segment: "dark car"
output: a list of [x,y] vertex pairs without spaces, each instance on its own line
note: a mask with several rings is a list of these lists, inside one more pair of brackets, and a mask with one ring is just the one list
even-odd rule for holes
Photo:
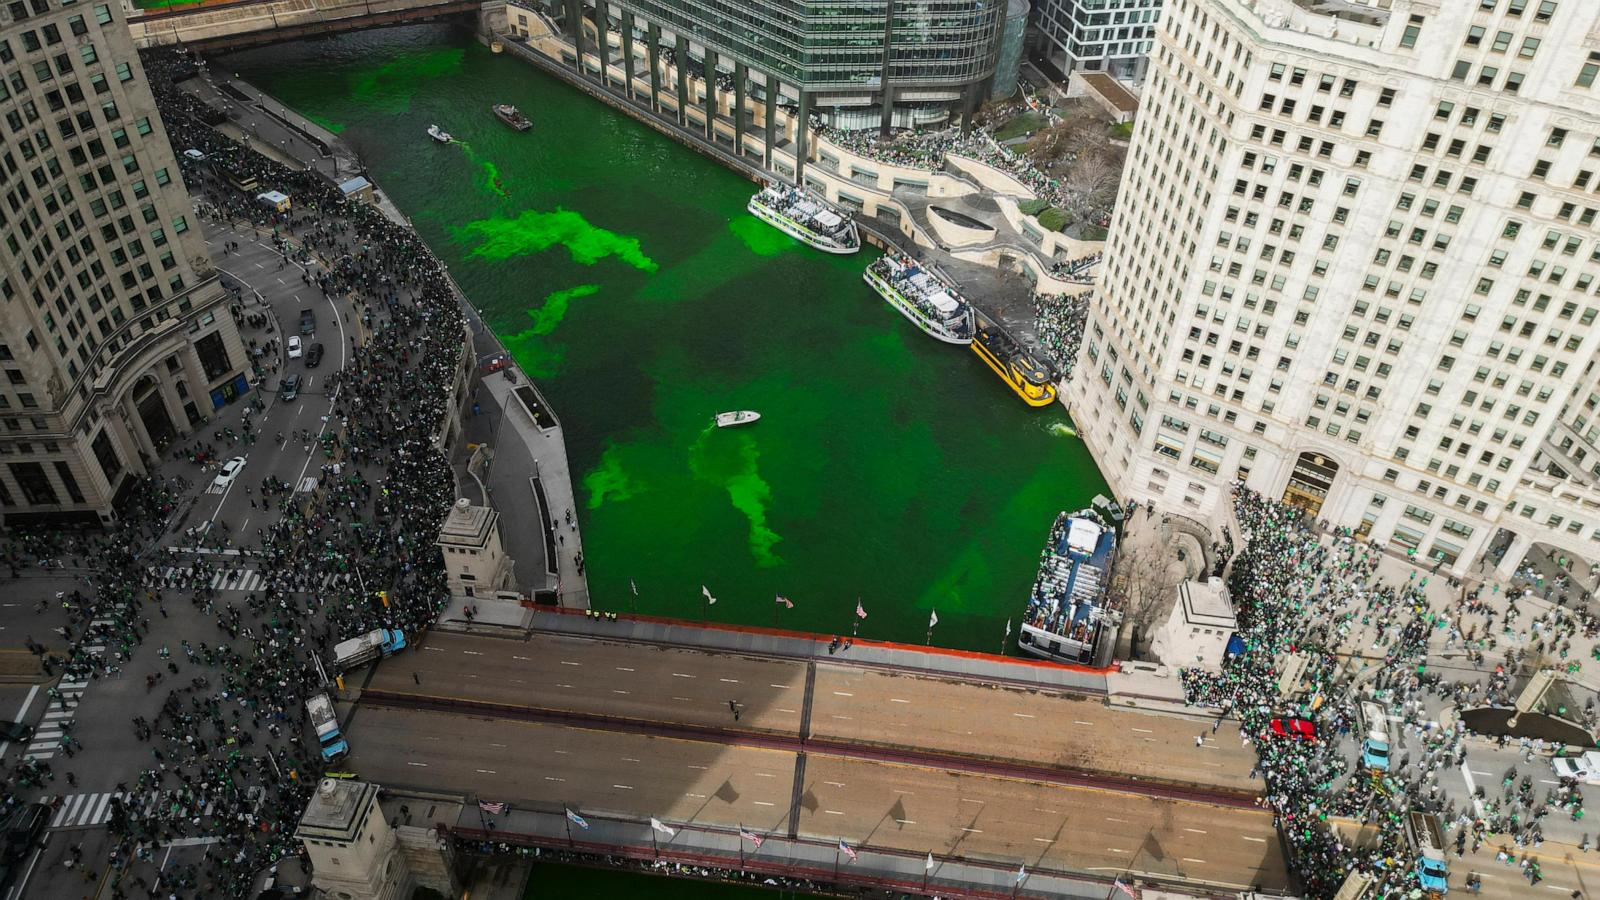
[[49,806],[41,803],[30,803],[19,810],[6,825],[4,837],[4,850],[6,858],[13,860],[23,857],[34,847],[49,821],[51,811]]
[[299,374],[291,374],[284,377],[280,385],[279,394],[280,399],[286,402],[296,399],[301,382]]
[[320,363],[324,354],[324,345],[319,342],[312,344],[306,354],[305,365],[309,368],[316,368]]
[[25,741],[33,735],[34,731],[32,727],[22,723],[0,720],[0,739],[15,742]]
[[316,320],[314,311],[310,309],[304,309],[300,311],[300,332],[303,334],[310,334],[315,331]]

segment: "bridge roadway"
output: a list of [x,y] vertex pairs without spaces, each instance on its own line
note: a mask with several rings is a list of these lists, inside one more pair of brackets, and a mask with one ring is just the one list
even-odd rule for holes
[[1213,734],[1201,720],[1109,708],[1102,701],[933,677],[854,668],[846,659],[819,663],[547,635],[522,640],[434,632],[412,650],[376,667],[347,729],[353,753],[349,768],[382,785],[455,791],[538,809],[572,805],[588,812],[716,827],[747,825],[802,838],[845,839],[885,850],[955,855],[1097,874],[1132,870],[1216,885],[1284,887],[1286,870],[1270,814],[1254,805],[1253,754],[1238,741],[1236,727]]

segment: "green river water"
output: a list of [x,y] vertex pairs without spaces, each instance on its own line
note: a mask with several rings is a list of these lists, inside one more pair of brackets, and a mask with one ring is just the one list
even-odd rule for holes
[[[994,652],[1024,604],[1044,538],[1057,511],[1085,506],[1105,485],[1082,443],[1060,433],[1064,409],[1030,410],[969,351],[929,339],[876,296],[860,277],[873,251],[837,258],[801,246],[745,212],[753,184],[518,60],[494,55],[461,32],[415,25],[249,51],[219,62],[340,135],[360,153],[380,186],[408,216],[554,406],[564,425],[595,607],[717,621],[847,634],[859,598],[868,614],[861,637],[921,643],[935,609],[937,645]],[[495,102],[514,102],[535,122],[531,132],[515,133],[490,115]],[[757,409],[763,420],[741,430],[710,427],[714,412]],[[424,132],[435,122],[460,142],[438,146]],[[778,593],[793,600],[793,610],[776,607]],[[702,585],[719,600],[708,607]]]

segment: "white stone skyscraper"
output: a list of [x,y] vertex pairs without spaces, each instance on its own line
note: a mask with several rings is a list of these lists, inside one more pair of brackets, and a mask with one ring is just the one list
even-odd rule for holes
[[204,427],[220,409],[249,393],[249,363],[152,96],[119,3],[16,0],[0,6],[0,217],[0,515],[7,524],[39,520],[111,522],[116,501],[161,460],[169,446]]
[[1130,159],[1070,398],[1087,443],[1120,496],[1218,522],[1233,480],[1316,511],[1320,517],[1465,573],[1485,559],[1509,572],[1536,541],[1569,556],[1600,557],[1600,374],[1595,367],[1600,267],[1600,4],[1590,0],[1168,0],[1152,53]]

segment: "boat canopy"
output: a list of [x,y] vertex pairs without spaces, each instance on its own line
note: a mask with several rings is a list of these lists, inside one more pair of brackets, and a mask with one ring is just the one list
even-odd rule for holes
[[959,309],[960,305],[948,292],[941,290],[928,296],[929,303],[942,315],[948,316]]
[[1086,519],[1080,518],[1075,518],[1070,521],[1067,541],[1069,549],[1087,555],[1092,555],[1095,551],[1102,529],[1094,523]]
[[819,209],[814,215],[814,221],[823,228],[831,230],[838,227],[843,221],[841,217],[831,211],[824,209]]

